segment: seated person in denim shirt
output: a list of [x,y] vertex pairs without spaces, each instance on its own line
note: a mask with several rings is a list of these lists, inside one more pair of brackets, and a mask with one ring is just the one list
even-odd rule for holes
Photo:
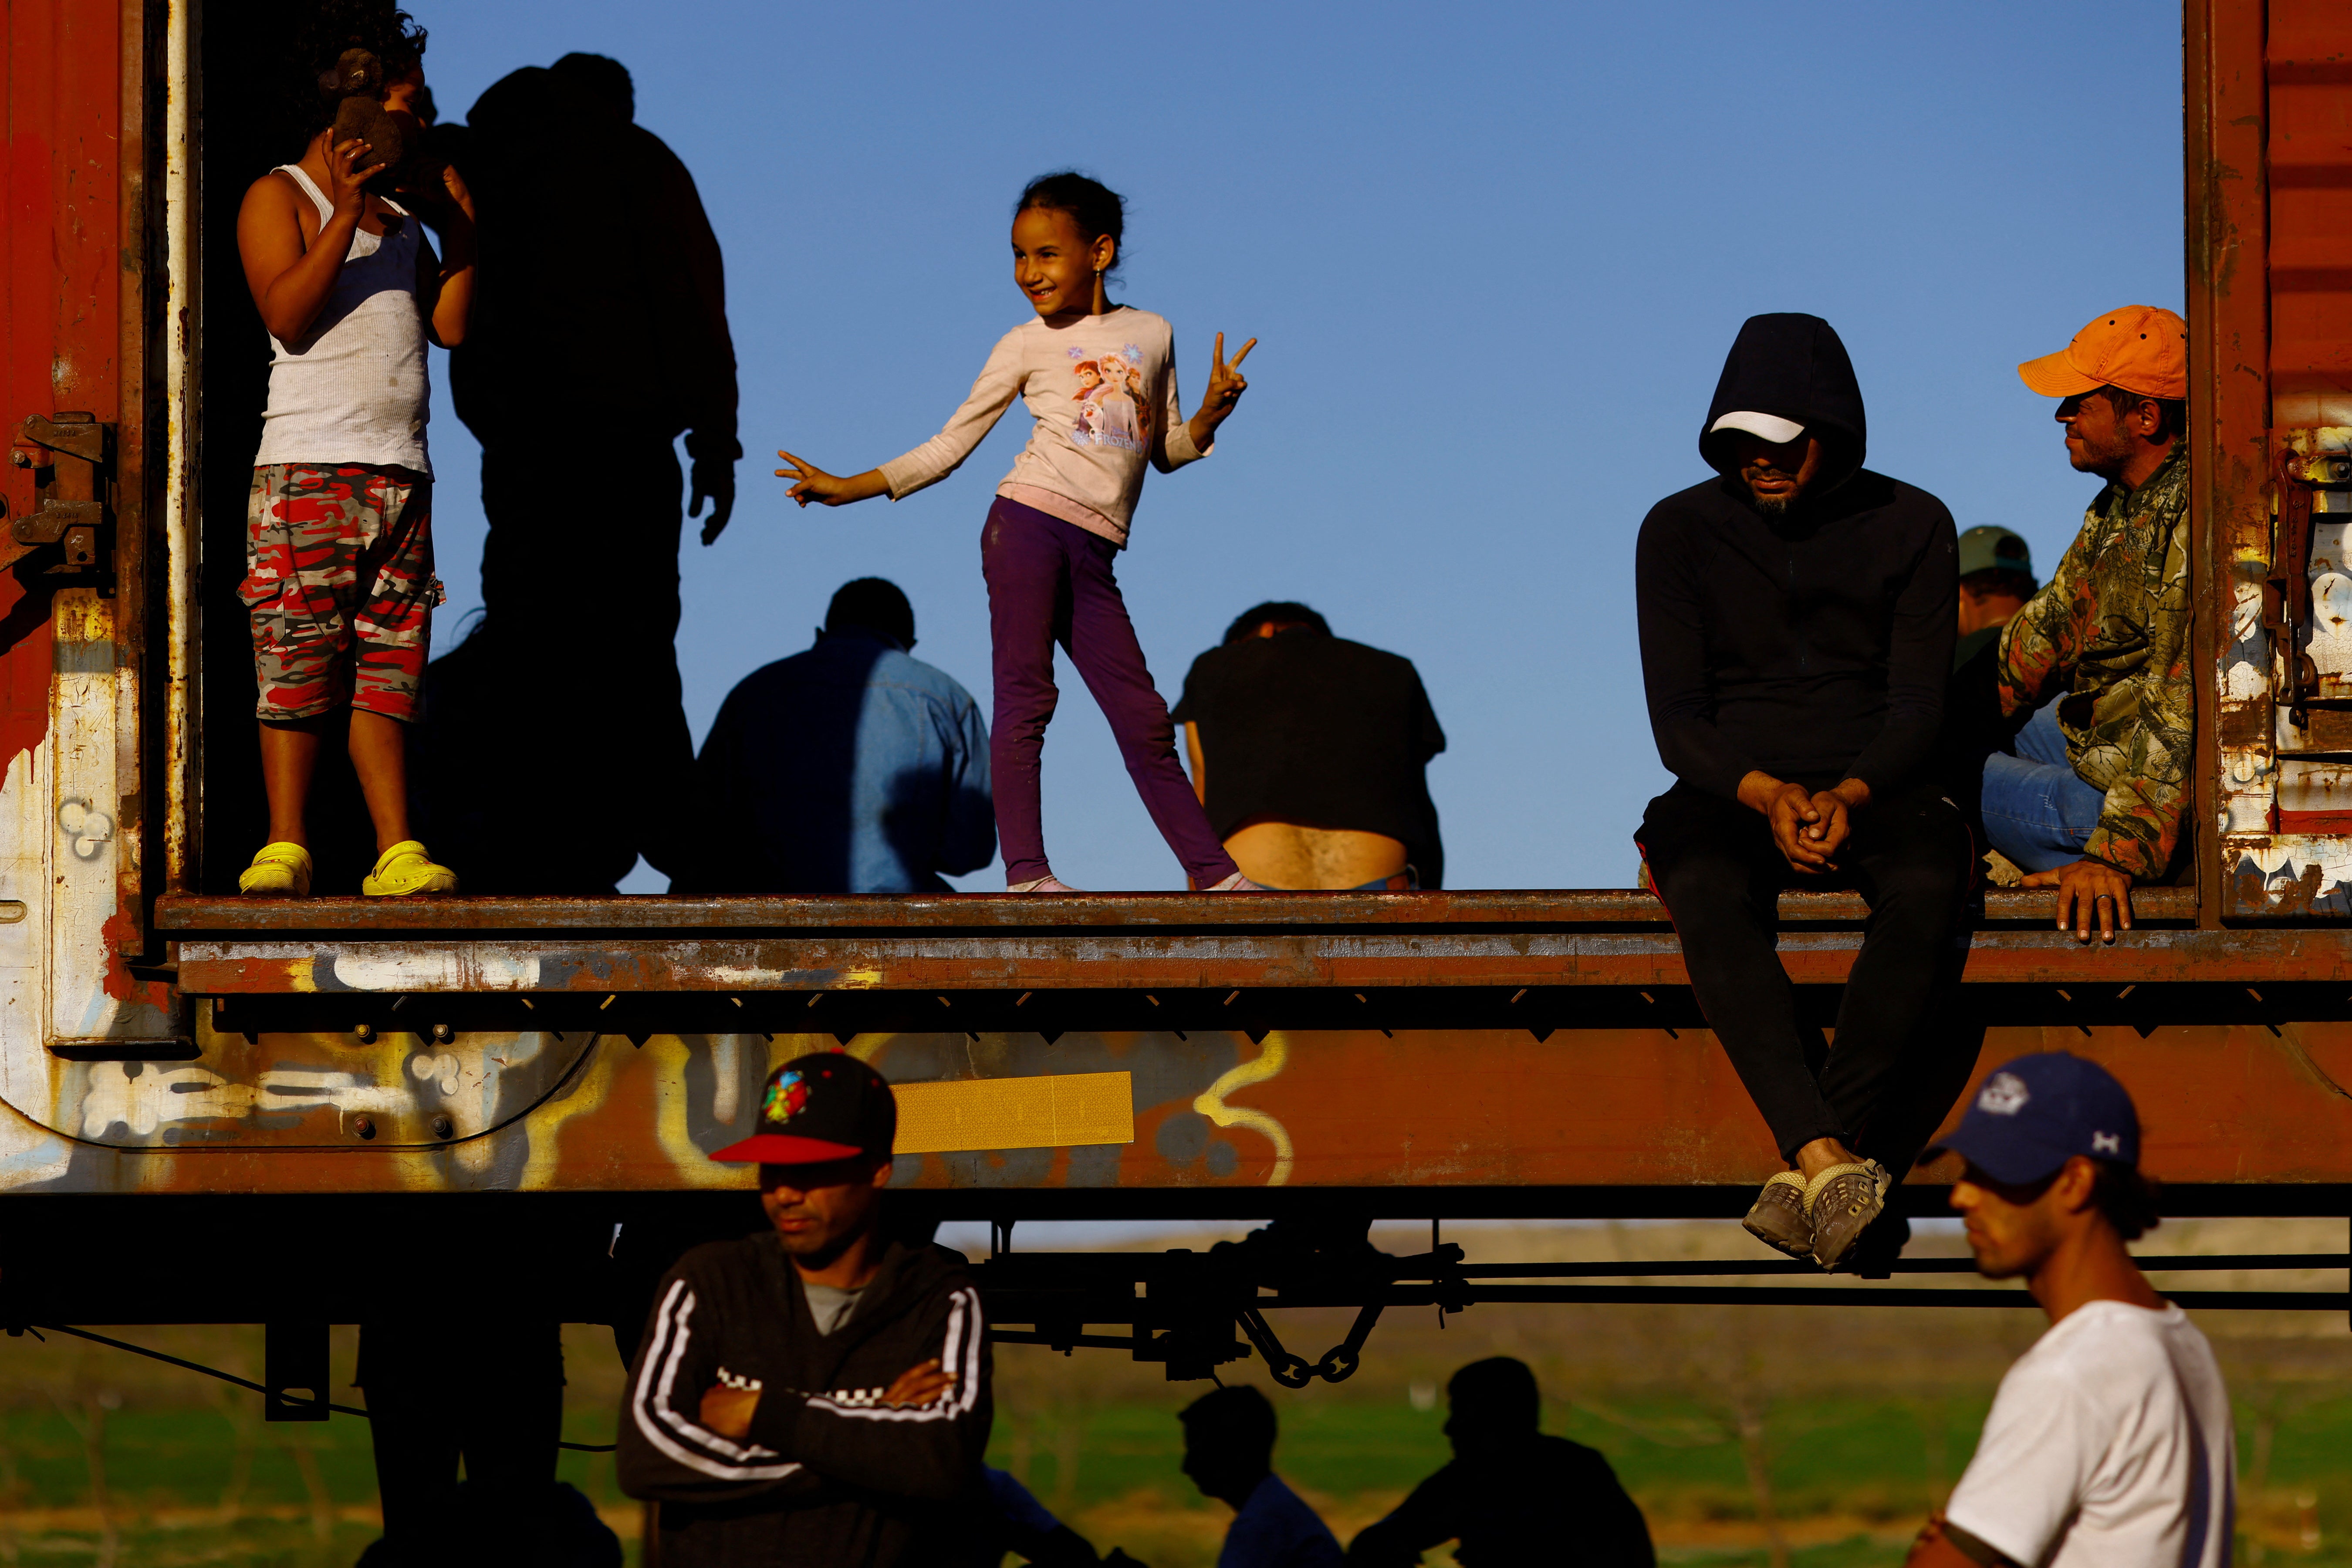
[[1323,617],[1304,605],[1275,601],[1245,611],[1226,631],[1222,646],[1195,659],[1171,718],[1183,725],[1192,781],[1213,828],[1246,877],[1267,887],[1289,889],[1396,890],[1443,886],[1443,851],[1424,766],[1446,743],[1419,676],[1406,658],[1332,636]]
[[974,699],[946,674],[908,655],[915,641],[913,611],[902,591],[887,581],[866,577],[838,590],[814,647],[754,671],[730,692],[703,745],[696,768],[703,835],[694,871],[671,890],[704,894],[890,894],[952,891],[941,877],[982,869],[996,852],[987,733]]

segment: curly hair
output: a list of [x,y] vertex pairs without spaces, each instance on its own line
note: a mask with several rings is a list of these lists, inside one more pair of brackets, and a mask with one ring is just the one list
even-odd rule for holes
[[279,75],[282,130],[289,144],[304,143],[335,121],[341,100],[321,89],[320,75],[333,69],[343,52],[355,47],[374,53],[390,80],[405,75],[418,65],[426,47],[427,31],[390,0],[314,0],[298,8],[299,18],[292,28]]

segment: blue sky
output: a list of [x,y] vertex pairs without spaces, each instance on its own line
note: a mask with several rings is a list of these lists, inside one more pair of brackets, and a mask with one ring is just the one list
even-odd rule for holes
[[[806,646],[833,589],[850,576],[885,574],[908,591],[926,658],[990,700],[979,526],[1029,421],[1016,410],[956,476],[906,501],[801,513],[770,474],[780,445],[839,473],[868,468],[929,437],[961,401],[992,342],[1029,310],[1010,282],[1008,208],[1027,177],[1076,164],[1130,197],[1125,300],[1171,319],[1188,407],[1197,399],[1213,333],[1259,337],[1249,393],[1208,462],[1148,481],[1120,579],[1163,693],[1241,608],[1271,596],[1307,600],[1346,635],[1413,658],[1451,740],[1431,772],[1455,888],[1628,886],[1641,806],[1664,784],[1640,700],[1632,587],[1633,540],[1652,502],[1704,477],[1695,437],[1725,351],[1748,314],[1799,309],[1829,318],[1851,349],[1871,407],[1871,465],[1940,494],[1963,526],[1999,521],[2023,532],[2046,574],[2095,486],[2066,467],[2047,402],[2026,393],[2012,369],[2116,303],[2182,304],[2179,31],[2170,6],[1206,4],[1120,15],[968,4],[823,7],[692,0],[656,7],[602,0],[415,0],[442,117],[455,121],[501,74],[577,49],[613,55],[634,72],[640,119],[692,168],[726,255],[747,457],[734,523],[711,550],[687,537],[680,658],[698,739],[736,679]],[[1056,873],[1095,889],[1181,888],[1085,689],[1066,669],[1065,700],[1045,743],[1045,825]],[[442,638],[479,598],[477,457],[435,371]],[[580,265],[594,266],[601,230],[632,219],[620,192],[580,224]],[[663,888],[642,866],[626,890]]]

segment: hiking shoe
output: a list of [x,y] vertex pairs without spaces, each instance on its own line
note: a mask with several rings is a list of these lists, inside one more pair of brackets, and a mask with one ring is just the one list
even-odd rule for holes
[[1833,1164],[1819,1173],[1806,1185],[1806,1205],[1813,1226],[1813,1259],[1825,1270],[1836,1269],[1865,1230],[1884,1211],[1885,1194],[1892,1185],[1889,1173],[1874,1161]]
[[239,894],[262,897],[305,897],[310,894],[313,872],[312,858],[303,847],[288,841],[276,841],[264,846],[238,879]]
[[1805,1204],[1805,1180],[1798,1171],[1777,1172],[1764,1186],[1743,1223],[1744,1228],[1768,1245],[1795,1258],[1811,1258],[1814,1247],[1814,1229]]
[[1276,890],[1254,882],[1238,870],[1232,875],[1207,888],[1205,891],[1217,893],[1233,892],[1268,892]]
[[362,885],[362,892],[368,897],[390,897],[457,892],[459,887],[457,876],[450,868],[433,863],[421,841],[403,840],[383,852]]
[[1018,883],[1008,884],[1006,891],[1018,894],[1076,894],[1083,891],[1062,882],[1049,872],[1045,876]]

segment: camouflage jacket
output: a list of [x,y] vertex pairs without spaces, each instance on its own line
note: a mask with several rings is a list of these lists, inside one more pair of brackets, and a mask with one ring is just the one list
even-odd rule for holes
[[2144,882],[2159,879],[2170,868],[2186,800],[2193,737],[2194,700],[2189,673],[2189,464],[2184,441],[2136,491],[2110,481],[2087,509],[2083,528],[2047,584],[2010,622],[2000,640],[2000,680],[2003,711],[2011,714],[2037,708],[2052,689],[2065,689],[2056,713],[2075,773],[2105,793],[2105,810],[2084,851]]

